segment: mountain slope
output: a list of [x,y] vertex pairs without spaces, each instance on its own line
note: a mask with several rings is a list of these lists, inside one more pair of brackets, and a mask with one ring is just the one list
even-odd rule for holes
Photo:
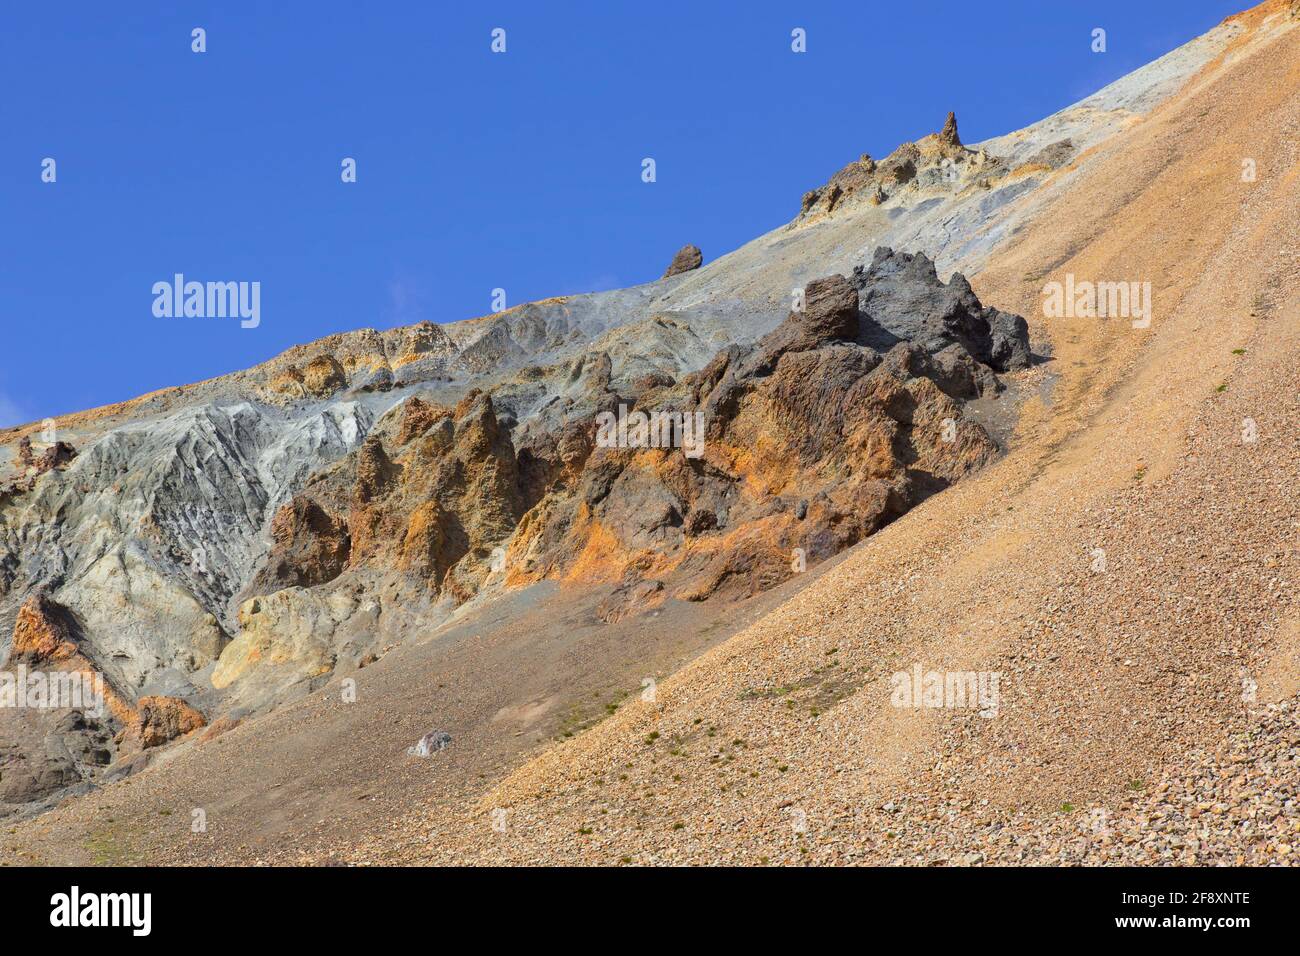
[[[495,696],[463,713],[452,737],[510,764],[523,754],[492,734],[557,693],[500,675],[527,609],[493,593],[442,619],[402,594],[387,606],[417,610],[389,632],[465,626],[494,653],[427,641],[371,664],[376,698],[350,713],[325,675],[292,691],[307,698],[206,742],[173,746],[144,773],[24,827],[14,845],[75,860],[101,806],[132,823],[114,834],[147,859],[294,858],[297,850],[235,826],[200,840],[147,827],[159,807],[209,806],[214,779],[235,790],[234,806],[275,804],[274,786],[250,778],[306,751],[351,787],[391,784],[399,799],[310,838],[285,828],[307,855],[356,859],[594,861],[1050,859],[1078,819],[1057,812],[1065,804],[1121,815],[1119,799],[1132,780],[1153,781],[1183,747],[1218,742],[1251,715],[1240,699],[1242,673],[1259,675],[1262,699],[1288,697],[1285,667],[1269,661],[1294,640],[1293,558],[1277,544],[1277,527],[1294,527],[1294,418],[1268,396],[1294,389],[1287,303],[1294,300],[1297,32],[1274,2],[1235,20],[1054,118],[973,149],[962,148],[954,125],[875,164],[859,160],[810,200],[793,223],[701,269],[632,290],[520,307],[494,319],[323,339],[249,372],[70,421],[67,433],[89,467],[147,417],[150,435],[181,428],[176,454],[222,446],[221,466],[250,476],[238,509],[198,495],[212,511],[249,509],[218,563],[230,580],[210,596],[213,619],[240,630],[231,664],[266,653],[233,605],[257,577],[328,573],[332,527],[301,501],[276,535],[273,518],[309,481],[275,471],[276,449],[317,441],[306,454],[319,476],[350,468],[344,488],[383,488],[388,465],[364,440],[416,435],[422,412],[408,398],[451,409],[449,447],[477,448],[502,426],[523,446],[560,400],[581,406],[591,375],[608,392],[655,374],[690,380],[722,349],[755,356],[800,327],[789,293],[815,277],[865,266],[877,243],[926,252],[946,269],[970,269],[980,300],[1029,317],[1037,351],[1051,353],[1050,391],[1035,393],[1045,369],[1011,375],[1013,395],[1030,395],[1009,455],[905,514],[814,580],[789,581],[787,603],[604,721],[481,794],[465,774],[503,769],[469,754],[424,772],[402,761],[400,740],[423,734],[419,715],[461,714],[461,695]],[[997,718],[890,707],[890,676],[913,666],[1001,672],[1003,697]],[[1100,281],[1151,280],[1156,318],[1147,332],[1115,319],[1040,319],[1042,284],[1070,273]],[[658,610],[560,594],[558,605],[611,620],[607,634],[652,632]],[[1260,841],[1206,836],[1206,853],[1275,854],[1294,810],[1270,818]],[[272,420],[271,438],[196,442],[212,425],[251,414],[260,420],[228,428],[255,435]],[[322,742],[351,736],[374,742],[361,773]],[[728,613],[666,604],[662,613],[703,632]],[[432,706],[413,699],[444,675],[458,653],[456,692]],[[187,573],[183,559],[140,561],[167,581]],[[54,513],[66,506],[51,477],[31,492]],[[598,680],[636,686],[636,655]],[[675,666],[713,642],[701,639],[657,659]],[[559,641],[532,661],[543,672],[567,653]],[[302,634],[310,642],[337,604],[325,602]],[[369,628],[364,598],[347,609],[348,627]],[[326,798],[300,786],[292,803],[302,812]],[[302,721],[308,714],[332,723],[319,744]],[[1143,623],[1195,616],[1177,633]],[[1259,181],[1241,182],[1242,158],[1257,160]],[[1248,416],[1260,436],[1250,449],[1238,440]],[[119,680],[140,679],[130,647]],[[506,834],[491,828],[493,809],[508,809]],[[169,486],[165,454],[150,487]],[[1209,556],[1248,565],[1227,575]],[[236,689],[257,687],[235,666]],[[249,526],[262,533],[251,561]]]

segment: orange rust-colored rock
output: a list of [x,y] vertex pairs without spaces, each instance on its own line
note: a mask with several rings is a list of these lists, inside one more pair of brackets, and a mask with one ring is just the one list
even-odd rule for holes
[[282,363],[270,376],[265,387],[267,397],[271,399],[289,399],[322,398],[328,397],[347,385],[347,374],[343,366],[332,354],[322,353],[314,356],[301,367],[293,362]]
[[397,444],[404,445],[423,434],[437,421],[451,415],[450,410],[423,401],[417,397],[412,397],[403,404],[402,421],[396,439]]
[[308,394],[317,397],[327,397],[347,385],[347,376],[342,366],[334,356],[327,354],[315,356],[303,370],[303,385]]
[[30,597],[21,607],[16,618],[11,647],[11,660],[18,659],[32,665],[70,660],[78,653],[69,613],[43,593],[39,592]]
[[222,716],[206,727],[198,739],[202,743],[209,742],[239,726],[242,721],[238,718],[232,718],[228,716]]
[[125,729],[122,739],[126,745],[137,744],[143,749],[155,747],[204,727],[206,722],[202,714],[181,699],[167,696],[147,696],[138,699],[134,718]]
[[137,718],[137,710],[80,650],[74,619],[69,611],[43,592],[38,592],[29,597],[16,616],[8,665],[18,664],[66,673],[79,673],[97,682],[109,712],[119,724],[128,725]]

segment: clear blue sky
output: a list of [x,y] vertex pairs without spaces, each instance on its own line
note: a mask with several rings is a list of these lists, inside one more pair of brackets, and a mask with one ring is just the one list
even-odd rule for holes
[[[802,193],[863,152],[883,157],[901,141],[932,133],[953,108],[967,142],[1012,130],[1052,113],[1211,27],[1248,0],[929,2],[804,2],[693,0],[486,3],[84,2],[2,4],[0,23],[0,425],[52,416],[247,367],[298,343],[340,330],[460,319],[489,312],[492,288],[507,289],[508,303],[645,282],[660,275],[676,248],[694,241],[710,260],[791,218]],[[250,330],[229,319],[155,319],[151,286],[179,271],[191,279],[260,281],[262,325]],[[350,155],[358,162],[358,183],[340,182],[340,161]],[[1092,54],[1090,32],[1099,25],[1108,32],[1108,52]],[[191,28],[207,29],[207,53],[191,53]],[[489,52],[492,28],[507,30],[507,53]],[[807,54],[789,50],[794,27],[807,29]],[[656,159],[657,183],[641,182],[641,159]],[[41,183],[43,158],[57,161],[57,183]]]

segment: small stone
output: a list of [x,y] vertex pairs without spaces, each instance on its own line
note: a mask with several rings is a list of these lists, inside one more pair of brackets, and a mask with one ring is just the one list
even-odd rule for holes
[[427,757],[439,751],[446,749],[450,744],[452,739],[450,734],[444,731],[433,731],[423,736],[416,745],[408,749],[408,755]]

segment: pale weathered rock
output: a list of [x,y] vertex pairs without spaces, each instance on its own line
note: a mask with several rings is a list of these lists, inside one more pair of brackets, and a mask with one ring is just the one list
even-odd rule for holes
[[435,731],[424,735],[415,745],[408,749],[408,754],[421,757],[427,757],[445,749],[451,744],[452,738],[450,734],[444,731]]

